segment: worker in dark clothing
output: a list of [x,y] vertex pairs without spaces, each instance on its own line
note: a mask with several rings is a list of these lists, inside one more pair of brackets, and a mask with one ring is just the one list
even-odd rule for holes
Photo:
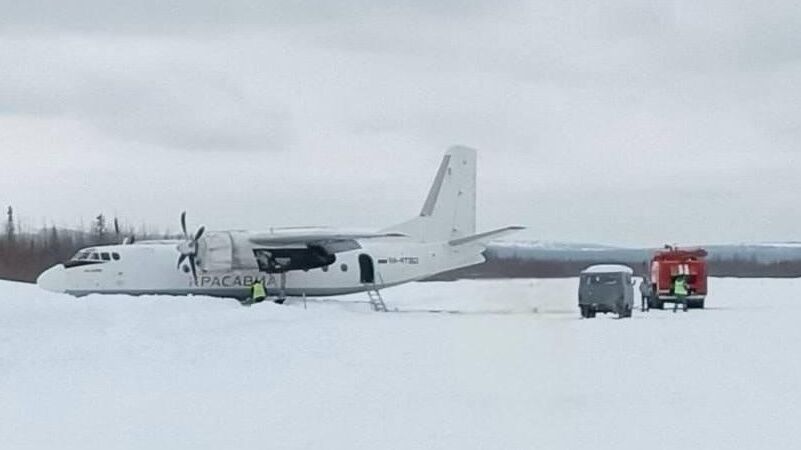
[[640,284],[639,288],[641,295],[641,311],[648,311],[648,302],[650,298],[651,294],[652,288],[651,284],[647,276],[644,276]]
[[683,311],[688,311],[687,295],[689,294],[689,289],[687,283],[686,277],[684,275],[680,275],[675,278],[673,288],[673,292],[677,300],[674,303],[674,307],[673,312],[676,312],[679,304],[681,302]]
[[263,283],[261,280],[257,280],[252,283],[251,288],[251,294],[250,303],[257,303],[266,300],[266,291]]

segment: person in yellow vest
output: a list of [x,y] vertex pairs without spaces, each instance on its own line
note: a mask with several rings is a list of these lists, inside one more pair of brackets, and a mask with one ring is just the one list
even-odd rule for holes
[[673,312],[676,312],[679,304],[681,302],[683,311],[688,311],[687,295],[689,294],[689,289],[685,275],[680,275],[675,278],[673,288],[673,292],[676,298],[674,305]]
[[250,303],[257,303],[266,300],[266,291],[263,283],[261,280],[257,280],[252,283],[251,288],[251,294]]

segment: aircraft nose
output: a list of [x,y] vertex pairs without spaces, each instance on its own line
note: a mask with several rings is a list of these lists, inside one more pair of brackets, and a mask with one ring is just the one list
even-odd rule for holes
[[37,285],[41,288],[53,292],[58,292],[60,293],[65,291],[66,271],[63,265],[59,264],[48,269],[37,277]]

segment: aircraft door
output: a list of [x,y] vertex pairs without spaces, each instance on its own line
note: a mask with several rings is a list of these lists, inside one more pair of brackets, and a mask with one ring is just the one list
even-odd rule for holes
[[375,284],[375,270],[373,260],[368,254],[360,254],[358,258],[359,265],[360,271],[360,282],[364,284]]

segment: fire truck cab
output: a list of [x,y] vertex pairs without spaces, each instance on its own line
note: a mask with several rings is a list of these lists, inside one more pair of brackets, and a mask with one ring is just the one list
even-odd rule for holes
[[677,299],[673,291],[674,282],[678,276],[685,276],[689,290],[689,294],[686,298],[689,308],[704,308],[707,291],[707,275],[706,250],[700,248],[686,249],[680,249],[674,246],[666,245],[664,249],[655,253],[650,263],[651,297],[646,301],[649,308],[663,309],[665,303],[675,303]]

